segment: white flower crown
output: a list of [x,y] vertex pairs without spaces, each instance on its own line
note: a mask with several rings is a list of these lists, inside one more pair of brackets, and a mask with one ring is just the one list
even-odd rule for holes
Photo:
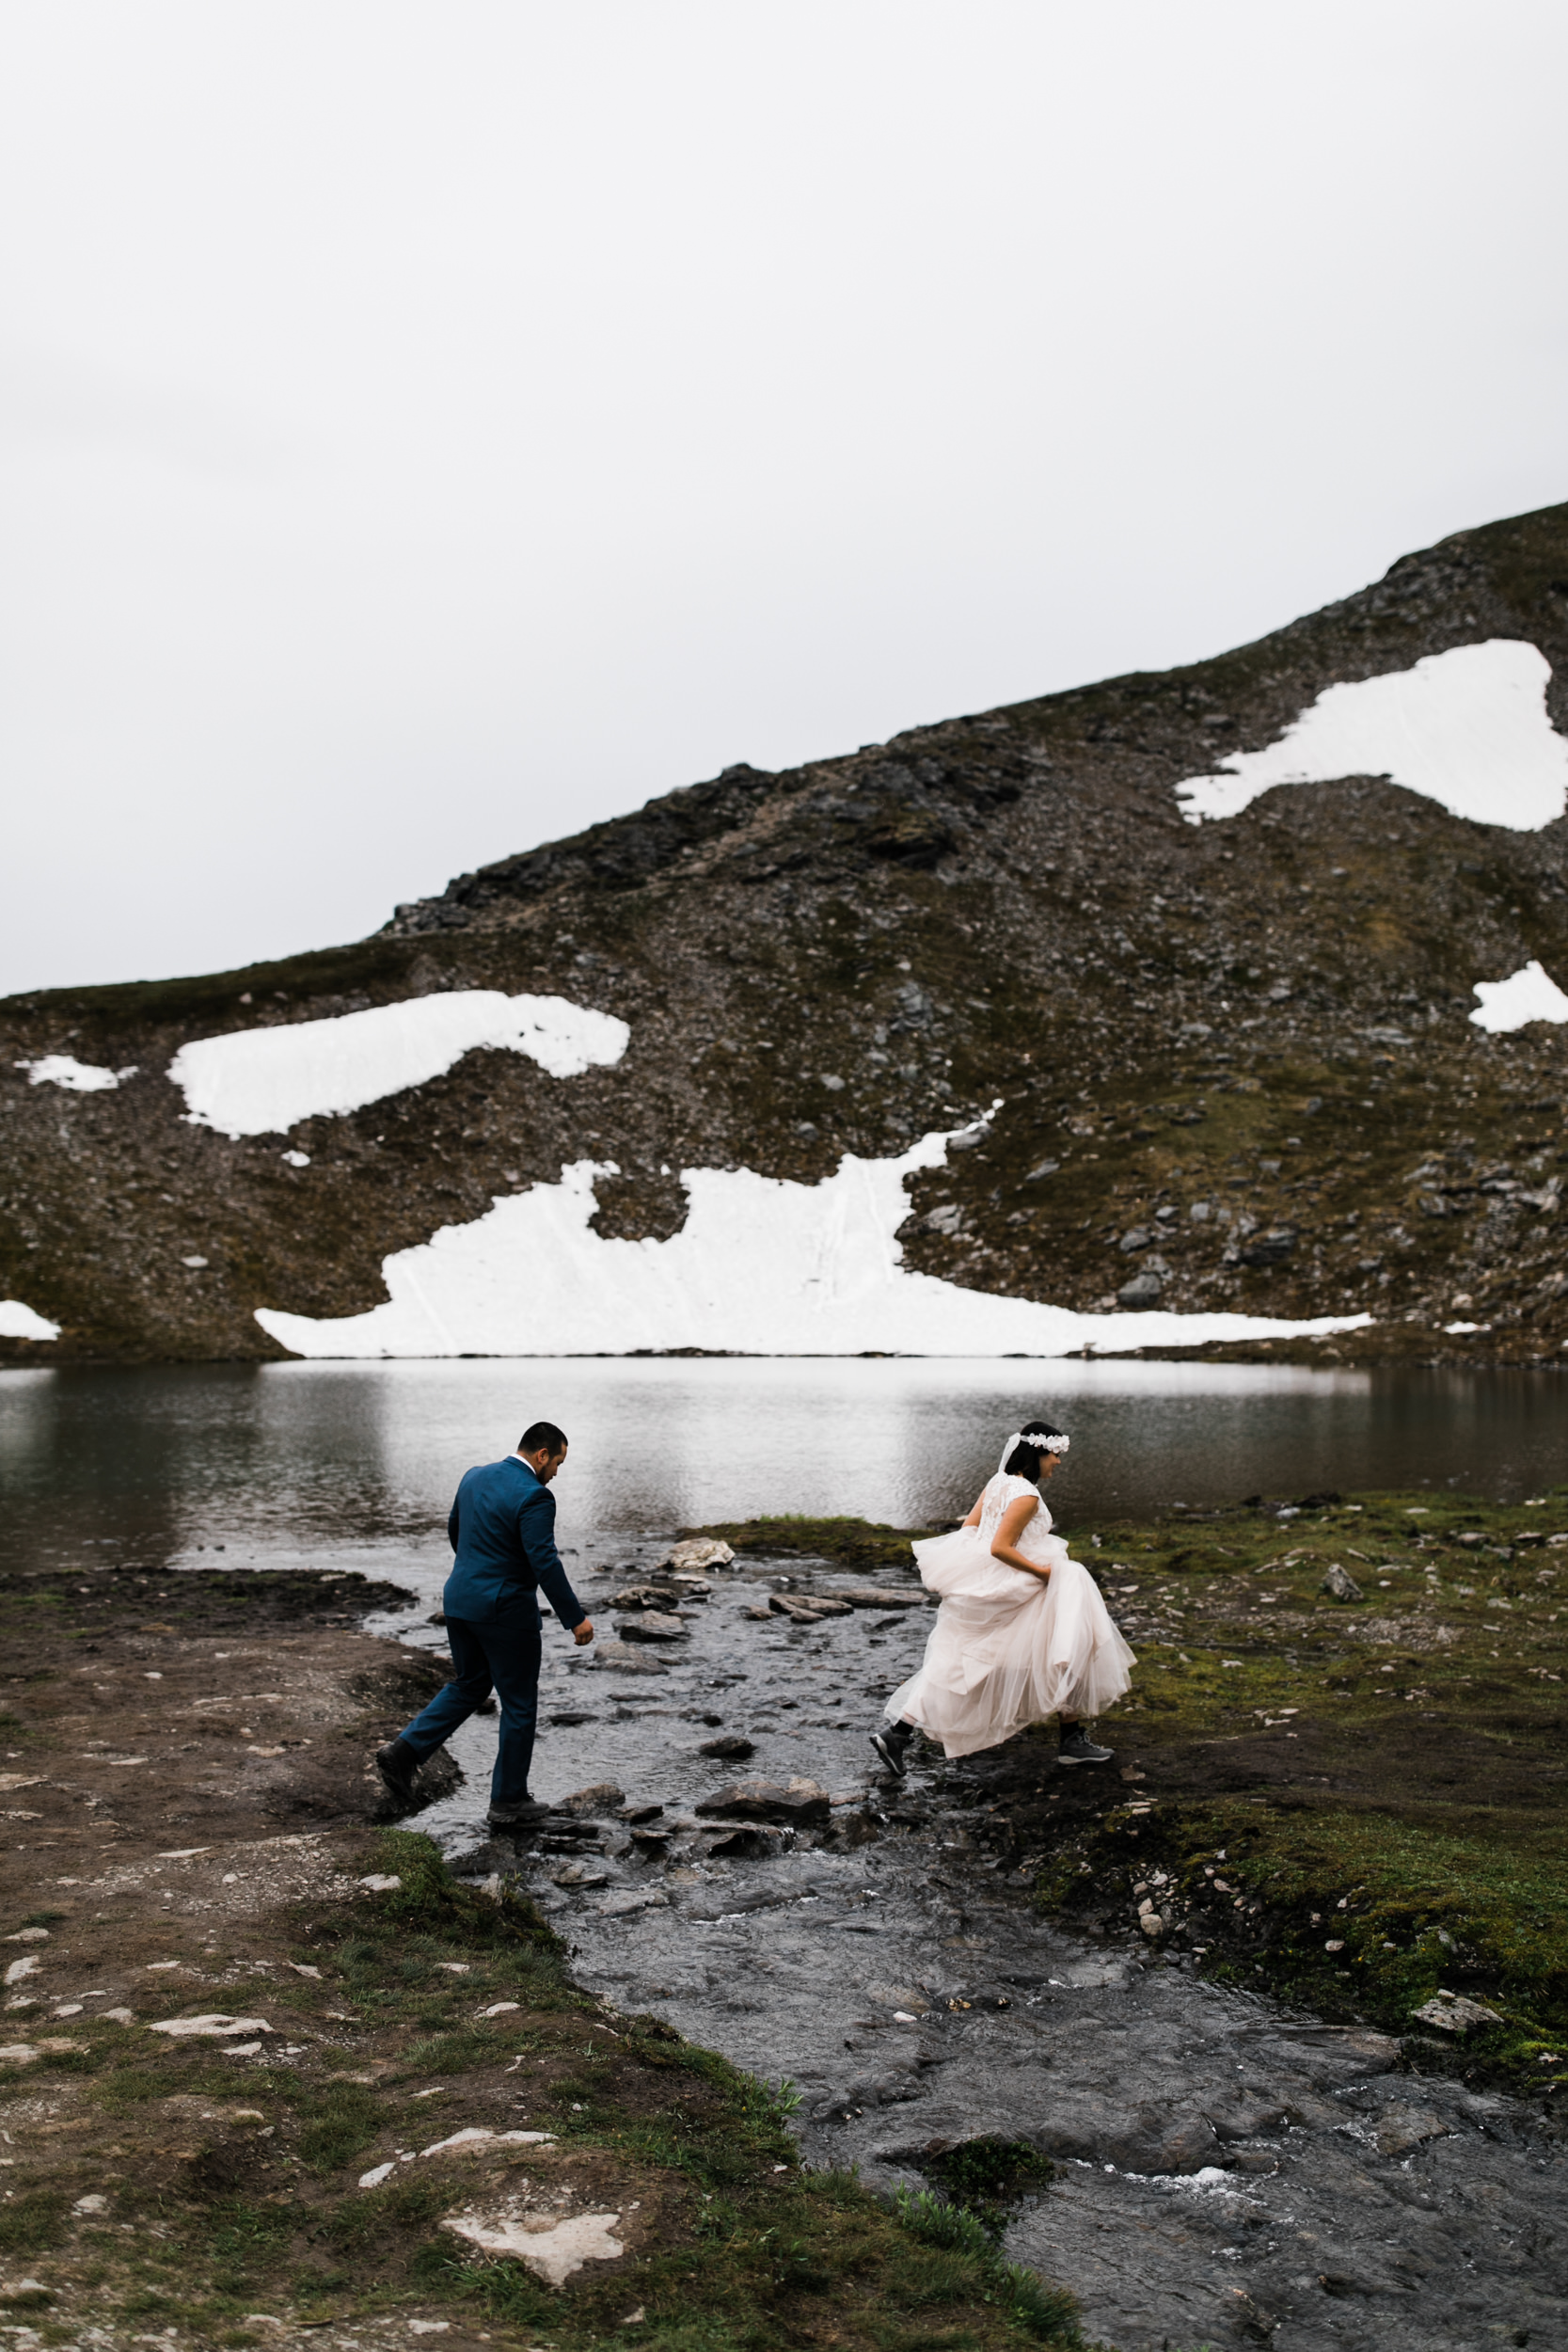
[[1037,1448],[1041,1453],[1059,1457],[1065,1455],[1071,1440],[1064,1434],[1048,1434],[1035,1430],[1028,1432],[1015,1432],[1008,1437],[1002,1453],[1001,1467],[1005,1467],[1015,1448],[1025,1443]]

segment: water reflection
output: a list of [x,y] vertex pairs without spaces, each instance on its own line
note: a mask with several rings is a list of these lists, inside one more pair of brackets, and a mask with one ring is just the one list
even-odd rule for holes
[[546,1414],[568,1429],[573,1450],[559,1490],[563,1528],[627,1534],[766,1513],[851,1513],[908,1526],[964,1511],[1022,1413],[1041,1409],[1071,1431],[1074,1449],[1051,1498],[1064,1522],[1083,1528],[1098,1514],[1323,1489],[1431,1484],[1515,1499],[1561,1476],[1563,1408],[1556,1378],[1535,1373],[1343,1370],[1141,1362],[812,1359],[458,1361],[87,1369],[0,1373],[0,1482],[5,1557],[46,1563],[76,1548],[163,1565],[221,1542],[236,1559],[274,1561],[440,1548],[446,1507],[462,1468],[508,1449],[529,1419]]

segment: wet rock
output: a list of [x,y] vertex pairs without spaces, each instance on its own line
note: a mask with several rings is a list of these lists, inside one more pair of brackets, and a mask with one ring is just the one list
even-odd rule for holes
[[1129,2109],[1113,2097],[1089,2094],[1067,2100],[1030,2135],[1044,2153],[1116,2165],[1121,2171],[1148,2174],[1193,2173],[1217,2163],[1221,2141],[1208,2117],[1202,2114],[1172,2115],[1167,2108],[1150,2105]]
[[640,1826],[653,1822],[662,1816],[664,1808],[660,1803],[626,1803],[620,1809],[618,1818],[629,1825]]
[[638,1645],[618,1641],[601,1641],[595,1645],[593,1659],[594,1667],[636,1674],[663,1676],[669,1669]]
[[1472,2028],[1482,2025],[1503,2022],[1498,2013],[1465,1996],[1459,1995],[1440,1988],[1434,1996],[1412,2011],[1413,2018],[1445,2032],[1462,2036]]
[[825,1824],[831,1818],[831,1793],[815,1780],[797,1775],[785,1785],[758,1778],[738,1782],[699,1804],[695,1809],[699,1816],[777,1823],[789,1826]]
[[1361,1589],[1339,1563],[1331,1563],[1323,1577],[1319,1589],[1342,1602],[1353,1602],[1361,1600],[1363,1597]]
[[688,1638],[688,1627],[679,1616],[649,1609],[639,1616],[617,1620],[615,1629],[625,1642],[661,1643],[682,1641]]
[[877,1587],[834,1587],[832,1597],[846,1602],[853,1610],[880,1610],[902,1611],[921,1608],[925,1602],[925,1592],[895,1592]]
[[626,1586],[610,1597],[610,1606],[617,1609],[641,1611],[665,1609],[673,1605],[681,1597],[674,1584],[661,1585],[643,1582]]
[[610,1780],[588,1786],[571,1795],[557,1801],[555,1809],[558,1814],[581,1818],[594,1817],[607,1818],[616,1813],[626,1803],[626,1794],[621,1787]]
[[533,1834],[534,1850],[542,1853],[581,1854],[584,1851],[597,1851],[601,1849],[603,1834],[593,1822],[556,1821]]
[[830,1617],[847,1616],[853,1613],[849,1603],[839,1599],[816,1596],[807,1597],[783,1593],[770,1595],[768,1613],[784,1615],[792,1622],[802,1625],[816,1624]]
[[680,1598],[694,1602],[705,1602],[709,1599],[714,1589],[709,1580],[691,1572],[679,1572],[673,1579]]
[[609,1883],[609,1875],[605,1870],[593,1868],[579,1861],[572,1861],[565,1864],[551,1873],[553,1883],[560,1887],[588,1890],[599,1888]]
[[1289,2121],[1285,2101],[1238,2090],[1234,2095],[1206,2107],[1205,2116],[1216,2137],[1223,2141],[1239,2141],[1283,2131]]
[[778,1851],[778,1844],[764,1829],[743,1826],[710,1843],[706,1851],[710,1858],[741,1859],[763,1859]]
[[755,1742],[742,1735],[727,1734],[703,1743],[698,1752],[704,1756],[725,1760],[744,1760],[754,1753]]
[[727,1566],[733,1563],[736,1556],[732,1549],[721,1540],[705,1538],[688,1538],[673,1546],[661,1565],[673,1571],[693,1570]]
[[1375,2131],[1376,2146],[1385,2155],[1401,2156],[1429,2140],[1448,2135],[1452,2127],[1437,2113],[1406,2104],[1394,2104],[1386,2108],[1378,2120]]
[[670,1826],[653,1826],[635,1829],[631,1834],[631,1844],[637,1851],[646,1856],[660,1856],[667,1851],[671,1831]]

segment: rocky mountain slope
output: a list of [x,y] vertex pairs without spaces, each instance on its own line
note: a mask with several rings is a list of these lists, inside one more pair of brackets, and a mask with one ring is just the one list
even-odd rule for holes
[[[1476,990],[1535,964],[1568,984],[1568,822],[1481,822],[1385,775],[1350,773],[1268,790],[1234,814],[1196,823],[1178,786],[1275,744],[1324,693],[1498,641],[1545,656],[1550,724],[1568,737],[1568,505],[1460,534],[1395,564],[1380,583],[1217,660],[943,722],[776,775],[739,766],[614,821],[462,876],[364,942],[210,977],[24,995],[0,1003],[0,1297],[13,1302],[3,1359],[266,1357],[285,1352],[255,1321],[258,1308],[317,1318],[360,1315],[386,1297],[382,1262],[593,1161],[594,1235],[668,1239],[689,1212],[681,1169],[744,1170],[814,1186],[850,1154],[884,1163],[926,1133],[995,1116],[908,1179],[902,1264],[968,1292],[1069,1307],[1373,1319],[1331,1340],[1242,1342],[1240,1353],[1546,1362],[1568,1347],[1568,1278],[1560,1241],[1565,1030],[1547,1019],[1497,1033],[1475,1025]],[[625,1053],[559,1077],[507,1045],[467,1050],[436,1077],[273,1132],[227,1134],[196,1119],[169,1066],[188,1043],[474,989],[562,998],[626,1024]]]

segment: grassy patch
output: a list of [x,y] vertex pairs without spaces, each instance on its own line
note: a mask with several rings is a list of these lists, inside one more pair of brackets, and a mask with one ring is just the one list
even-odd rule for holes
[[933,1530],[905,1531],[854,1518],[816,1518],[784,1515],[683,1531],[688,1534],[716,1538],[729,1544],[735,1550],[820,1557],[861,1568],[894,1567],[912,1572],[914,1565],[911,1546],[913,1539]]

